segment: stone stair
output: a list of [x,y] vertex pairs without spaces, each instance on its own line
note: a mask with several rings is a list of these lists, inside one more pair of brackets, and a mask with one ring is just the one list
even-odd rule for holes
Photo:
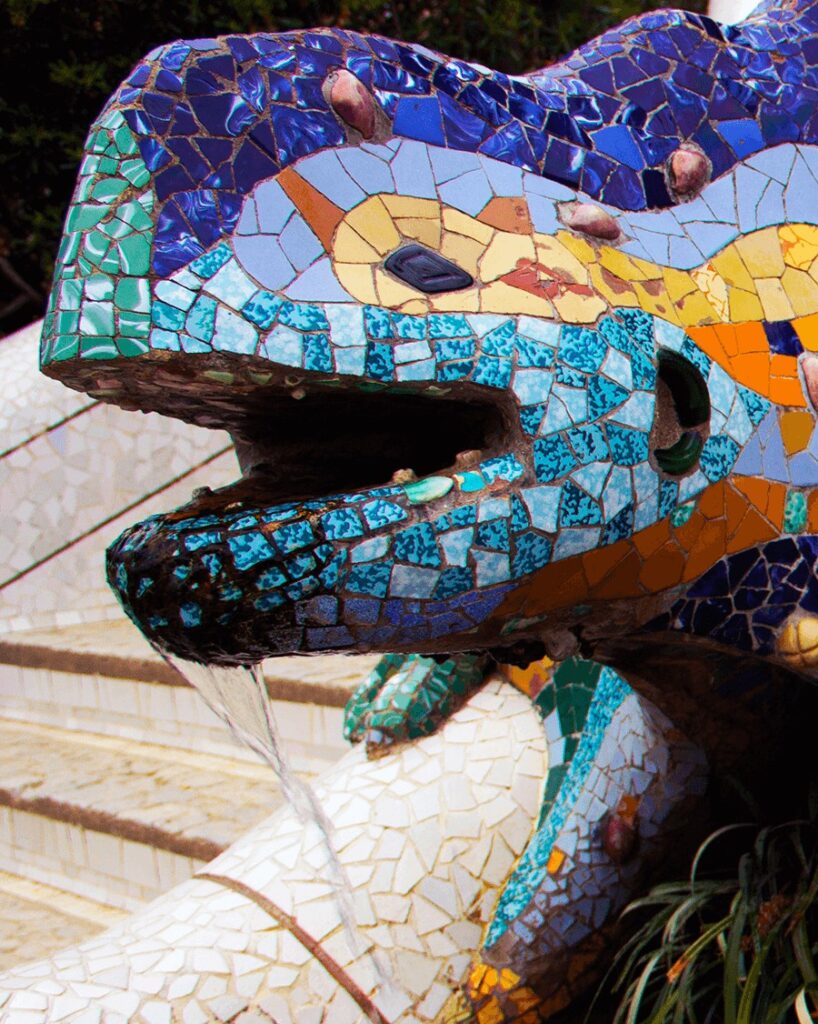
[[[187,877],[281,804],[280,788],[271,770],[237,742],[182,677],[153,652],[128,621],[8,633],[0,638],[0,869],[0,945],[0,966],[55,950],[151,900]],[[284,747],[295,770],[307,779],[334,762],[347,749],[341,734],[343,707],[352,689],[375,662],[376,658],[284,658],[264,664],[264,675]],[[18,914],[27,925],[17,934]]]
[[56,950],[82,942],[114,924],[126,915],[126,911],[0,870],[0,971],[41,958]]

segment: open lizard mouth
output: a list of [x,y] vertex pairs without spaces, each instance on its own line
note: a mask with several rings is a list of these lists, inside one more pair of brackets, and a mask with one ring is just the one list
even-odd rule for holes
[[508,422],[497,405],[483,401],[461,401],[416,394],[297,388],[247,410],[239,423],[231,429],[243,474],[240,481],[200,500],[217,507],[220,498],[232,503],[241,500],[263,505],[319,499],[329,494],[354,492],[393,483],[407,483],[434,473],[456,470],[496,449],[502,439],[507,438]]
[[[193,660],[243,664],[276,654],[352,647],[341,626],[329,630],[311,629],[310,617],[323,600],[338,604],[338,579],[353,573],[352,603],[389,596],[389,581],[369,580],[359,548],[371,539],[386,550],[395,531],[421,524],[428,517],[426,487],[432,482],[435,515],[445,514],[469,498],[462,488],[463,476],[476,475],[476,466],[514,446],[516,430],[511,410],[476,393],[455,399],[402,389],[348,388],[308,381],[299,386],[277,385],[244,395],[240,405],[227,403],[221,417],[211,394],[201,419],[231,430],[243,473],[238,481],[218,490],[201,489],[182,509],[148,519],[127,530],[108,550],[108,575],[125,608],[146,635],[162,649]],[[419,545],[416,557],[420,565],[426,556]],[[368,646],[359,633],[353,646]],[[371,647],[383,643],[373,632]]]

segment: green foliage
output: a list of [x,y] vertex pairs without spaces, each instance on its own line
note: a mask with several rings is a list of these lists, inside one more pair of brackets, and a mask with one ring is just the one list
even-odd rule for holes
[[[154,46],[178,38],[264,30],[277,31],[316,25],[337,25],[423,43],[442,51],[513,73],[539,67],[628,16],[658,5],[647,0],[616,0],[604,6],[592,6],[583,0],[562,0],[546,6],[535,0],[476,0],[471,4],[448,0],[426,5],[406,0],[303,0],[296,6],[284,0],[192,0],[178,5],[161,0],[80,0],[72,5],[60,0],[6,0],[0,7],[0,50],[4,79],[0,97],[0,176],[5,184],[0,196],[0,272],[18,274],[32,295],[46,297],[62,224],[87,128],[106,100],[137,60]],[[0,331],[15,325],[3,316],[3,293],[14,295],[18,288],[0,280]],[[38,312],[32,303],[18,313],[18,323],[34,317]],[[687,5],[701,9],[704,0],[691,0]]]
[[[694,861],[689,881],[659,885],[645,897],[632,903],[624,913],[639,918],[640,926],[618,954],[601,993],[611,988],[619,1003],[612,1024],[781,1024],[794,1021],[805,1024],[818,1018],[818,819],[813,812],[810,820],[756,830],[751,847],[733,861],[733,870],[723,870],[732,857],[719,856],[720,848],[739,834],[745,835],[756,826],[740,825],[718,830],[701,846]],[[707,875],[701,869],[711,862]]]

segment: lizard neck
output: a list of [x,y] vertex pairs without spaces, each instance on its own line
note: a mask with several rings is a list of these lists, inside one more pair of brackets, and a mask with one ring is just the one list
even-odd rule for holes
[[608,641],[594,652],[594,657],[618,670],[635,690],[660,708],[685,735],[703,748],[715,773],[729,774],[781,777],[780,762],[796,747],[799,724],[812,717],[811,705],[818,705],[818,689],[796,674],[759,657],[739,654],[696,638],[667,633]]

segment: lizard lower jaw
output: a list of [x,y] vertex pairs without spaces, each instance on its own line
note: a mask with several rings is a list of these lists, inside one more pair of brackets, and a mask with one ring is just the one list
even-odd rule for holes
[[[454,485],[453,474],[467,472],[474,462],[515,448],[517,440],[503,406],[469,395],[463,400],[384,390],[332,391],[325,387],[293,396],[284,391],[267,392],[267,402],[254,402],[243,418],[230,423],[243,471],[240,481],[219,490],[200,489],[186,506],[129,528],[108,550],[109,578],[130,617],[159,648],[188,659],[226,664],[248,663],[273,655],[350,647],[380,649],[385,642],[375,628],[359,623],[353,636],[339,620],[334,631],[309,626],[326,601],[339,608],[355,591],[343,598],[337,582],[359,561],[356,548],[371,538],[385,550],[395,532],[470,499]],[[424,495],[427,483],[438,490],[442,503]],[[400,638],[390,633],[390,649]],[[415,474],[432,479],[415,483]]]

